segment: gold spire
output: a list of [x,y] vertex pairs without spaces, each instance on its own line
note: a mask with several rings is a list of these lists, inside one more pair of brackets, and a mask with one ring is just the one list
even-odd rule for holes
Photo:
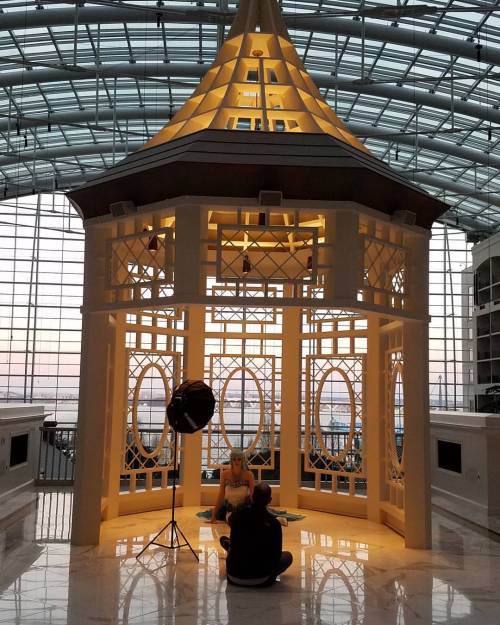
[[229,33],[214,62],[192,95],[167,125],[145,144],[145,149],[205,129],[219,129],[281,132],[326,133],[367,153],[367,148],[353,135],[329,107],[305,69],[290,39],[276,0],[241,0],[239,9]]

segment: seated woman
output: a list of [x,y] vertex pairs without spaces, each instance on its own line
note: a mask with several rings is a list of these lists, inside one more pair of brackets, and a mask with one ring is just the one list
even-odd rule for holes
[[252,473],[248,468],[244,451],[233,449],[230,454],[230,466],[221,472],[220,482],[220,486],[215,506],[212,512],[211,522],[214,523],[218,520],[226,520],[228,514],[238,505],[249,501],[253,493],[254,485],[254,478]]

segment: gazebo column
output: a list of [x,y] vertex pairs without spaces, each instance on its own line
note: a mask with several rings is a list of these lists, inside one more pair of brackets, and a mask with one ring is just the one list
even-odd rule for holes
[[76,545],[90,545],[99,543],[103,490],[104,458],[109,414],[110,349],[115,328],[108,312],[92,312],[89,308],[105,303],[104,274],[106,241],[110,234],[109,228],[89,228],[86,232],[81,357],[82,363],[80,381],[76,454],[77,458],[74,491],[72,531],[72,543]]
[[[183,506],[201,506],[201,468],[202,446],[202,429],[195,434],[183,434],[183,451],[181,467],[182,474]],[[187,348],[185,352],[185,369],[187,379],[198,379],[203,380],[204,376],[204,327],[205,307],[201,305],[190,305],[188,313],[188,326],[189,334],[187,340]]]
[[113,332],[110,353],[110,366],[109,413],[107,418],[106,437],[106,445],[104,461],[104,505],[102,515],[105,521],[119,516],[120,476],[123,463],[124,445],[124,428],[127,411],[126,396],[127,398],[126,375],[128,369],[125,342],[126,313],[120,312],[110,317],[110,328]]
[[72,543],[76,545],[90,545],[99,543],[101,516],[101,501],[103,493],[103,468],[106,433],[106,424],[110,353],[109,344],[110,321],[108,313],[91,313],[87,312],[83,314],[82,335],[82,368],[80,382],[78,433],[76,452],[77,461],[74,488],[72,535]]
[[[204,280],[203,261],[206,255],[202,240],[206,239],[207,221],[206,211],[198,205],[185,205],[176,210],[175,231],[175,275],[174,289],[176,300],[190,302],[199,300],[204,293]],[[201,502],[201,475],[202,431],[189,435],[183,435],[182,446],[183,450],[181,466],[182,476],[183,506],[199,506]],[[184,372],[186,379],[204,379],[204,359],[205,347],[204,342],[205,306],[197,304],[193,304],[188,307],[187,320],[188,337],[184,357]]]
[[297,307],[285,307],[283,311],[282,371],[281,394],[280,462],[280,506],[293,507],[298,507],[298,492],[300,484],[300,468],[301,456],[300,452],[301,408],[301,351],[300,347],[301,325],[301,309]]
[[360,285],[360,278],[362,274],[362,240],[359,234],[359,218],[355,211],[347,209],[338,209],[327,213],[325,219],[326,231],[325,235],[327,247],[328,263],[332,265],[330,272],[330,278],[327,282],[325,295],[328,300],[334,299],[336,307],[341,306],[345,303],[350,304],[357,301],[357,292]]
[[412,307],[419,320],[403,322],[404,375],[403,380],[404,402],[404,429],[405,513],[405,530],[406,546],[414,548],[431,548],[430,449],[429,396],[428,311],[428,279],[429,235],[412,237],[412,253],[409,259],[408,274]]
[[380,331],[380,317],[373,315],[368,315],[367,351],[367,364],[365,394],[366,418],[364,438],[366,442],[364,448],[367,478],[367,516],[370,521],[381,523],[382,519],[381,503],[384,499],[384,471],[385,457],[384,434],[384,351],[382,345],[382,339]]
[[[109,352],[109,371],[108,412],[106,416],[106,445],[104,455],[103,480],[103,499],[101,516],[103,520],[109,520],[119,516],[120,485],[120,477],[124,461],[124,446],[128,407],[127,402],[128,380],[128,367],[126,347],[126,322],[127,312],[119,311],[109,316],[111,329]],[[120,221],[115,224],[115,236],[127,236],[143,230],[143,224],[137,224],[135,220],[130,219]],[[115,267],[115,279],[121,283],[127,283],[127,271],[125,265],[121,264]],[[115,295],[117,302],[127,302],[131,294],[129,289],[121,289]]]
[[403,385],[404,391],[404,428],[405,514],[405,541],[407,547],[427,549],[431,547],[430,488],[430,460],[429,445],[430,429],[429,424],[428,375],[428,321],[405,321],[403,325],[404,375]]

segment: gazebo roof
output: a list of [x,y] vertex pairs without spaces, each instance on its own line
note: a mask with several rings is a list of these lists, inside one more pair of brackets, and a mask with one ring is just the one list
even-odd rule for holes
[[417,188],[374,157],[345,126],[328,106],[306,71],[289,37],[276,0],[242,0],[228,37],[211,67],[193,94],[171,121],[138,151],[93,180],[68,194],[85,219],[107,214],[111,203],[128,200],[138,206],[180,196],[211,196],[241,198],[257,197],[262,189],[281,191],[285,199],[359,202],[388,214],[404,209],[416,212],[418,224],[428,228],[447,209],[446,205]]
[[132,154],[108,171],[68,194],[84,219],[110,214],[110,204],[121,201],[132,201],[136,206],[144,205],[179,196],[204,196],[242,198],[257,197],[262,189],[281,191],[285,199],[298,200],[353,201],[388,214],[405,209],[416,212],[418,225],[430,228],[434,220],[446,210],[446,205],[416,187],[379,160],[327,134],[303,133],[244,132],[221,130],[204,130]]
[[368,152],[367,148],[352,134],[327,104],[307,72],[290,39],[276,0],[241,0],[239,9],[227,38],[209,69],[196,89],[169,123],[148,141],[144,147],[148,148],[205,129],[214,129],[302,133],[326,133],[364,152]]

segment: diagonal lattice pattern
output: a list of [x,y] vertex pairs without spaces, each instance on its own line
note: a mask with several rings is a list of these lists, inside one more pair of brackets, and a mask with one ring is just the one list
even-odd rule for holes
[[276,404],[275,389],[276,363],[274,355],[228,354],[212,354],[210,358],[210,383],[217,401],[216,411],[208,427],[208,467],[217,469],[223,464],[229,462],[229,455],[231,448],[236,447],[246,450],[250,468],[274,468],[275,434],[275,408]]
[[220,225],[218,229],[217,246],[217,277],[218,281],[237,282],[249,281],[264,284],[275,282],[284,283],[315,283],[317,279],[317,256],[318,236],[317,229],[285,226],[230,226]]
[[306,362],[304,470],[322,474],[349,477],[353,475],[361,478],[365,473],[363,447],[364,402],[363,404],[364,378],[366,369],[365,356],[362,354],[350,356],[337,355],[327,356],[308,356]]
[[[161,472],[162,482],[166,479],[167,471],[173,468],[173,443],[166,415],[166,406],[173,388],[178,382],[180,371],[180,354],[153,350],[128,349],[128,375],[126,431],[123,461],[123,472],[128,475]],[[148,388],[141,388],[145,379],[145,374],[154,368],[162,372],[159,383],[153,380]],[[139,414],[139,404],[152,406],[156,405],[160,408],[155,415],[151,410],[145,414]],[[143,428],[147,434],[142,433]]]
[[312,325],[332,324],[334,331],[349,329],[354,330],[356,327],[355,322],[364,318],[359,314],[352,311],[338,309],[316,308],[308,308],[306,311],[306,320],[307,324]]
[[174,257],[173,232],[171,228],[162,228],[155,231],[149,231],[109,240],[107,255],[107,289],[136,289],[144,297],[147,291],[160,290],[172,286],[173,278],[173,261]]
[[[275,307],[253,307],[215,306],[210,309],[212,323],[237,324],[247,323],[252,324],[263,325],[268,324],[275,325],[277,321],[277,312]],[[276,288],[272,287],[265,289],[245,285],[241,285],[239,289],[235,285],[217,286],[212,286],[212,295],[216,297],[232,297],[236,296],[247,297],[272,297],[276,292]]]
[[407,308],[407,250],[402,247],[392,243],[371,237],[364,236],[364,255],[362,300],[394,308],[401,309]]

